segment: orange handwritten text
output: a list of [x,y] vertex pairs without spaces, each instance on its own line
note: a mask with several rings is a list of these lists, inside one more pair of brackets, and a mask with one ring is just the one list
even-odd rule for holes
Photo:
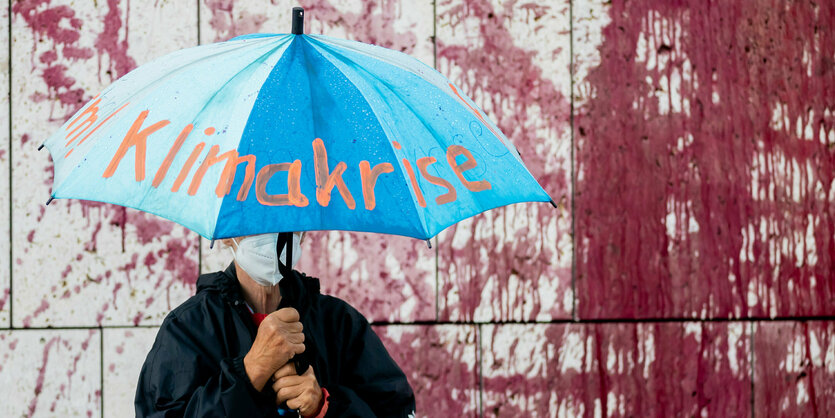
[[192,167],[201,153],[205,146],[205,142],[201,142],[196,145],[194,149],[188,158],[185,164],[182,168],[170,191],[176,193],[179,189],[185,180]]
[[374,190],[378,177],[384,173],[389,173],[394,171],[392,164],[386,162],[377,164],[372,170],[370,167],[370,163],[364,160],[359,163],[362,184],[363,194],[365,201],[365,208],[372,211],[376,206],[376,200]]
[[[101,99],[98,99],[87,108],[75,119],[69,123],[67,127],[68,131],[84,114],[89,114],[87,119],[81,124],[77,125],[67,136],[67,138],[76,133],[66,144],[65,147],[68,147],[82,134],[97,120],[97,114],[98,109],[97,105]],[[102,121],[92,129],[88,131],[84,137],[74,145],[78,146],[82,144],[95,132],[108,121],[126,107],[130,103],[126,103],[110,114]],[[65,154],[65,158],[69,156],[75,148],[72,148]]]
[[[87,107],[70,122],[65,129],[69,131],[65,139],[69,139],[65,146],[65,147],[69,147],[72,143],[77,138],[95,123],[98,118],[99,105],[102,99],[96,96]],[[86,116],[86,119],[82,119]]]
[[[477,192],[491,189],[491,185],[487,180],[475,181],[469,181],[464,178],[463,172],[476,167],[477,163],[469,150],[459,145],[453,145],[447,148],[447,159],[450,166],[464,186],[470,191]],[[456,156],[464,155],[467,159],[465,162],[459,165],[456,161]]]
[[162,164],[157,171],[153,181],[152,186],[156,188],[160,185],[167,173],[177,153],[193,128],[193,124],[187,124],[178,136],[171,147]]
[[145,161],[147,137],[152,133],[164,127],[169,124],[169,120],[163,120],[155,123],[147,128],[140,130],[140,129],[150,111],[146,110],[141,112],[122,141],[116,153],[103,174],[103,177],[108,178],[112,176],[123,158],[127,152],[131,147],[135,147],[135,175],[136,181],[142,181],[145,177]]
[[210,149],[208,154],[193,176],[191,183],[188,190],[188,195],[195,195],[199,188],[201,182],[209,167],[225,159],[226,163],[215,191],[217,197],[223,197],[230,193],[234,179],[237,165],[243,163],[247,163],[244,181],[241,187],[237,198],[242,201],[246,199],[248,192],[253,180],[255,167],[255,156],[251,155],[239,156],[236,150],[231,150],[218,156],[219,149],[219,145],[213,145]]
[[434,176],[428,173],[427,169],[429,165],[434,164],[437,160],[433,157],[423,157],[417,160],[417,165],[422,176],[427,179],[431,183],[446,188],[448,192],[437,197],[436,198],[436,204],[441,205],[455,201],[457,197],[457,192],[450,182],[440,177]]
[[[256,155],[239,155],[235,149],[221,153],[220,145],[211,145],[205,154],[206,142],[198,142],[179,171],[170,191],[176,194],[191,175],[186,194],[196,196],[207,174],[221,163],[223,167],[213,192],[218,199],[230,195],[240,165],[245,163],[243,180],[237,194],[237,201],[246,201],[254,183],[256,199],[261,205],[306,207],[309,203],[301,188],[302,162],[298,159],[291,162],[267,164],[257,170]],[[490,181],[474,179],[471,171],[466,179],[464,173],[478,166],[475,155],[462,145],[452,145],[446,148],[446,164],[435,166],[434,171],[437,175],[430,174],[430,166],[438,162],[436,158],[427,156],[412,160],[400,158],[418,206],[426,208],[427,204],[425,195],[432,187],[418,181],[421,177],[429,184],[443,188],[444,192],[433,199],[438,206],[457,201],[458,191],[442,172],[451,170],[464,188],[471,192],[480,192],[493,189]],[[331,172],[325,141],[316,137],[312,142],[313,159],[312,168],[315,176],[316,202],[322,207],[329,207],[334,187],[338,190],[348,209],[355,210],[358,205],[345,179],[357,175],[355,170],[352,175],[345,161],[337,161]],[[137,182],[144,181],[148,137],[171,123],[167,120],[146,123],[150,110],[143,110],[137,117],[124,137],[103,174],[104,178],[112,177],[129,151],[134,150],[134,176]],[[388,162],[379,162],[372,167],[369,161],[363,160],[358,163],[359,178],[365,209],[370,211],[377,207],[376,185],[383,174],[394,172],[394,166]],[[196,126],[186,124],[171,144],[164,159],[155,173],[151,186],[157,188],[162,184],[186,141]],[[68,125],[72,142],[97,122],[98,102],[95,101]],[[268,193],[267,188],[270,181],[277,172],[287,172],[287,193]],[[203,130],[204,135],[213,136],[218,132],[212,126]],[[95,129],[121,110],[124,106],[105,118]],[[404,147],[393,141],[392,146],[398,151]],[[151,149],[155,146],[152,140]]]
[[[304,207],[308,205],[308,199],[300,192],[300,176],[302,164],[300,160],[296,160],[292,163],[269,164],[261,168],[256,178],[256,198],[261,204],[269,206],[284,206],[291,205],[299,207]],[[267,193],[266,187],[271,177],[279,171],[288,171],[288,177],[287,183],[288,187],[288,193],[271,195]]]
[[419,186],[414,172],[411,165],[407,159],[403,158],[402,161],[407,172],[409,176],[411,185],[415,193],[419,206],[426,207],[426,202],[421,190]]
[[347,167],[346,162],[339,162],[333,172],[329,173],[329,169],[327,159],[327,152],[324,143],[321,138],[316,138],[313,142],[315,176],[317,189],[316,194],[318,203],[323,207],[327,207],[329,203],[333,187],[336,186],[339,192],[349,209],[353,210],[356,206],[354,199],[346,185],[342,177]]

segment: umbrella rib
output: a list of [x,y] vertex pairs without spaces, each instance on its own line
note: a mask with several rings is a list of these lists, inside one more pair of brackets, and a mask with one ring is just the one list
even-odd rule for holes
[[[316,125],[314,117],[314,109],[317,109],[313,104],[314,99],[313,94],[313,89],[311,83],[310,74],[316,74],[309,70],[306,78],[307,78],[308,91],[308,95],[310,98],[310,121],[312,122],[313,138],[320,138],[316,133]],[[305,67],[309,66],[308,65],[307,54],[308,52],[306,48],[302,48],[303,53],[305,57]],[[325,213],[324,212],[326,207],[320,206],[319,215],[320,213],[320,219],[324,217]],[[307,37],[303,36],[299,38],[304,41]],[[321,225],[321,219],[320,222]]]
[[[424,233],[428,234],[430,231],[428,230],[424,214],[417,209],[414,205],[410,205],[416,214],[421,223]],[[357,90],[371,110],[371,111],[375,113],[375,118],[382,127],[383,124],[377,115],[377,111],[367,98],[362,90],[355,86]],[[422,125],[436,138],[436,132],[422,120],[422,118],[418,117]],[[343,75],[346,79],[350,81],[350,78],[342,69],[335,65],[332,66]],[[341,54],[332,54],[336,58],[344,62],[347,60],[353,63],[346,57],[342,57]],[[396,155],[393,145],[389,139],[387,142],[392,155]],[[415,192],[411,188],[407,188],[414,201],[416,199]],[[401,174],[405,182],[409,182],[410,180],[402,169]],[[318,50],[320,48],[315,48],[320,55],[322,55],[322,51]],[[370,83],[371,87],[377,90],[377,87]],[[395,94],[399,99],[403,102],[402,98]],[[412,107],[407,105],[408,108],[413,111]],[[318,44],[321,42],[313,40]],[[324,51],[329,53],[332,51]],[[382,129],[385,133],[385,128]],[[328,59],[323,56],[326,60]]]

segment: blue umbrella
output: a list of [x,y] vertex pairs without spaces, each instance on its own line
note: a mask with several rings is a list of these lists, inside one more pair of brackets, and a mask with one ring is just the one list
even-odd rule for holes
[[218,43],[177,51],[135,69],[94,97],[45,142],[54,162],[53,198],[72,198],[109,202],[149,212],[174,221],[210,239],[274,232],[317,230],[346,230],[385,233],[428,239],[458,221],[496,207],[524,201],[553,201],[527,170],[514,146],[465,94],[437,71],[402,53],[380,47],[318,35],[302,35],[301,10],[295,11],[293,34],[252,34]]

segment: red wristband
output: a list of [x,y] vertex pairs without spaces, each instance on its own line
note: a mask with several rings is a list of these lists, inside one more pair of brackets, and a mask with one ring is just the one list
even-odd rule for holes
[[323,418],[327,411],[328,407],[328,403],[329,393],[325,388],[321,388],[322,392],[322,401],[319,408],[314,415],[310,415],[304,417],[306,418]]

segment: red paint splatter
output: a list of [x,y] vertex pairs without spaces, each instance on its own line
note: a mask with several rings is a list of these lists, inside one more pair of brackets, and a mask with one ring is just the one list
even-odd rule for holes
[[762,322],[757,325],[754,341],[755,373],[754,389],[755,415],[761,416],[778,414],[787,417],[827,416],[835,407],[835,371],[831,366],[833,347],[835,347],[835,323],[824,321],[812,321],[808,322]]
[[485,416],[606,416],[617,417],[640,416],[750,416],[750,376],[748,336],[742,330],[745,325],[708,324],[654,323],[642,324],[501,325],[487,328],[484,336],[483,393]]
[[[409,238],[345,232],[334,233],[310,232],[304,240],[304,250],[299,269],[320,278],[323,292],[335,295],[358,307],[370,320],[403,320],[434,319],[434,291],[431,281],[427,280],[428,272],[414,261],[420,259],[431,259],[432,251],[428,250],[425,243]],[[402,273],[395,277],[389,275],[391,267],[387,266],[385,256],[369,257],[368,254],[391,254],[397,260]],[[335,256],[317,257],[316,254],[337,254],[341,251],[358,253],[356,258]],[[415,303],[413,312],[401,312],[400,308],[407,302]]]
[[209,23],[215,32],[214,42],[224,41],[236,36],[252,33],[260,32],[262,25],[268,19],[263,15],[258,13],[252,14],[246,11],[241,11],[236,14],[234,10],[234,0],[204,0],[205,6],[211,11],[212,15]]
[[5,305],[9,299],[10,293],[10,289],[8,288],[4,288],[2,297],[0,297],[0,311],[2,311]]
[[47,86],[48,91],[45,96],[34,96],[32,100],[41,101],[41,97],[51,100],[57,100],[61,107],[69,107],[73,111],[64,113],[58,118],[66,118],[78,107],[84,103],[84,91],[80,88],[72,88],[75,83],[75,79],[67,75],[67,66],[54,63],[56,51],[60,51],[63,58],[68,61],[83,59],[87,59],[93,56],[92,48],[79,48],[72,46],[79,40],[82,21],[76,17],[75,11],[67,5],[52,6],[50,0],[19,0],[12,5],[12,13],[19,15],[24,19],[28,27],[32,30],[34,38],[32,62],[35,70],[34,52],[40,39],[51,42],[53,46],[50,50],[41,54],[41,61],[51,63],[41,70],[40,74]]
[[835,310],[835,195],[835,145],[830,138],[835,128],[835,65],[835,33],[824,28],[835,27],[835,4],[829,2],[786,3],[770,0],[722,4],[695,1],[613,2],[609,8],[610,23],[603,29],[599,64],[578,84],[590,94],[576,115],[576,245],[578,314],[582,318],[746,317],[812,315],[831,315]]
[[30,401],[28,410],[30,416],[34,415],[37,405],[38,399],[42,391],[45,378],[46,369],[49,358],[49,353],[55,343],[60,341],[60,337],[52,337],[46,344],[43,349],[41,365],[38,370],[38,374],[35,385],[33,399]]
[[68,275],[72,272],[72,265],[67,265],[64,270],[61,274],[62,279],[66,279]]
[[30,327],[32,319],[37,317],[48,309],[50,305],[46,299],[42,299],[39,306],[35,309],[31,315],[27,315],[23,320],[23,324],[24,328]]
[[[375,326],[374,330],[380,337],[389,353],[403,370],[416,395],[417,412],[424,416],[433,416],[440,410],[444,416],[477,416],[477,400],[479,384],[478,367],[468,362],[475,360],[471,356],[475,351],[475,345],[478,340],[475,326],[438,327],[434,326]],[[397,339],[393,334],[400,334]]]
[[[439,21],[455,30],[466,21],[469,27],[477,25],[477,40],[458,45],[440,36],[437,41],[439,72],[448,74],[452,68],[460,68],[462,76],[453,80],[469,95],[475,98],[519,150],[532,174],[561,206],[568,206],[569,187],[568,160],[540,150],[568,128],[570,109],[568,99],[534,61],[538,53],[554,56],[561,51],[560,45],[541,51],[529,48],[524,39],[515,39],[508,26],[516,3],[511,2],[498,9],[488,0],[471,0],[463,2],[439,2]],[[490,305],[493,319],[534,319],[542,313],[552,317],[563,317],[568,314],[553,300],[542,301],[539,288],[556,281],[557,295],[570,291],[570,270],[555,264],[554,259],[569,257],[557,252],[557,243],[546,237],[547,225],[567,215],[567,209],[554,210],[541,204],[515,204],[512,212],[505,207],[475,217],[465,226],[455,225],[442,235],[446,240],[439,245],[439,275],[441,299],[440,316],[445,319],[472,320],[478,307],[486,303]],[[526,11],[531,22],[543,13],[563,13],[567,11],[543,6]],[[467,236],[467,245],[459,249],[450,245],[456,235]],[[541,121],[532,120],[529,115],[538,109],[545,118]],[[447,304],[446,299],[455,292],[460,301],[455,305]],[[557,239],[568,233],[558,224]],[[512,227],[521,219],[527,220],[523,228]],[[518,286],[511,292],[511,278],[517,279]],[[489,283],[495,284],[490,292],[484,291]],[[542,312],[545,306],[552,307],[550,312]],[[470,33],[467,39],[476,38]]]
[[[122,21],[119,1],[108,0],[106,12],[102,17],[104,24],[103,32],[97,34],[94,48],[81,45],[82,21],[71,6],[53,6],[49,0],[25,0],[14,3],[12,11],[23,19],[35,37],[33,53],[40,41],[51,42],[54,47],[32,59],[32,72],[41,75],[47,86],[47,92],[37,92],[35,97],[54,100],[61,109],[59,119],[64,119],[77,110],[89,97],[79,88],[74,88],[76,81],[64,64],[97,56],[101,68],[102,59],[106,54],[108,66],[107,72],[111,81],[125,74],[136,66],[135,62],[128,54],[127,35],[129,31],[128,21]],[[125,250],[125,232],[128,222],[136,227],[139,249],[135,250],[142,252],[144,246],[164,242],[175,251],[168,251],[168,256],[176,259],[168,259],[165,267],[167,272],[158,276],[169,277],[167,289],[177,281],[192,287],[198,271],[194,254],[178,250],[183,247],[190,247],[193,252],[196,248],[193,238],[174,238],[170,236],[174,226],[169,222],[147,214],[128,211],[119,206],[87,201],[71,201],[65,204],[68,214],[72,207],[79,207],[90,228],[90,236],[84,244],[84,251],[96,253],[98,235],[104,225],[115,225],[122,230],[123,250]],[[104,276],[75,287],[76,294],[91,283],[114,285],[114,298],[122,284],[121,277],[111,276],[109,270]],[[131,261],[115,268],[126,273],[129,282],[133,271],[137,268],[136,258],[140,254],[134,254]],[[104,310],[117,305],[103,304],[103,310],[96,315],[98,324],[104,317]],[[72,271],[74,265],[69,263],[64,271],[65,275]],[[29,134],[22,134],[21,143],[29,140]],[[80,252],[73,258],[80,262],[84,254]],[[42,220],[44,208],[40,206],[38,220]],[[34,230],[27,235],[34,241]],[[49,165],[44,168],[50,173],[53,168]],[[187,279],[181,279],[188,269]],[[33,316],[24,321],[26,326]],[[41,305],[48,302],[44,299]]]
[[378,1],[364,0],[360,12],[356,13],[344,11],[334,5],[339,3],[317,0],[303,0],[299,3],[305,10],[309,23],[305,22],[309,29],[305,32],[311,32],[319,30],[326,34],[328,27],[343,27],[350,38],[362,42],[377,45],[407,53],[412,53],[417,43],[417,36],[407,27],[405,31],[395,30],[395,22],[399,20],[404,7],[401,1],[387,0]]
[[122,287],[124,283],[118,282],[114,284],[112,292],[113,304],[114,309],[118,309],[117,304],[117,295],[119,291]]
[[[110,68],[106,73],[115,75],[114,80],[120,77],[136,67],[135,61],[127,54],[128,46],[127,35],[129,31],[128,19],[125,19],[124,27],[125,38],[119,39],[122,26],[121,12],[119,8],[120,0],[107,0],[108,12],[103,18],[104,26],[103,30],[96,39],[95,46],[98,52],[99,66],[101,69],[102,53],[106,53],[109,57]],[[130,8],[129,0],[126,3],[126,9]]]
[[169,235],[173,232],[175,223],[171,222],[162,222],[156,217],[147,215],[146,213],[137,211],[128,211],[126,215],[127,216],[126,223],[131,225],[136,228],[136,237],[141,245],[146,245],[161,237]]

